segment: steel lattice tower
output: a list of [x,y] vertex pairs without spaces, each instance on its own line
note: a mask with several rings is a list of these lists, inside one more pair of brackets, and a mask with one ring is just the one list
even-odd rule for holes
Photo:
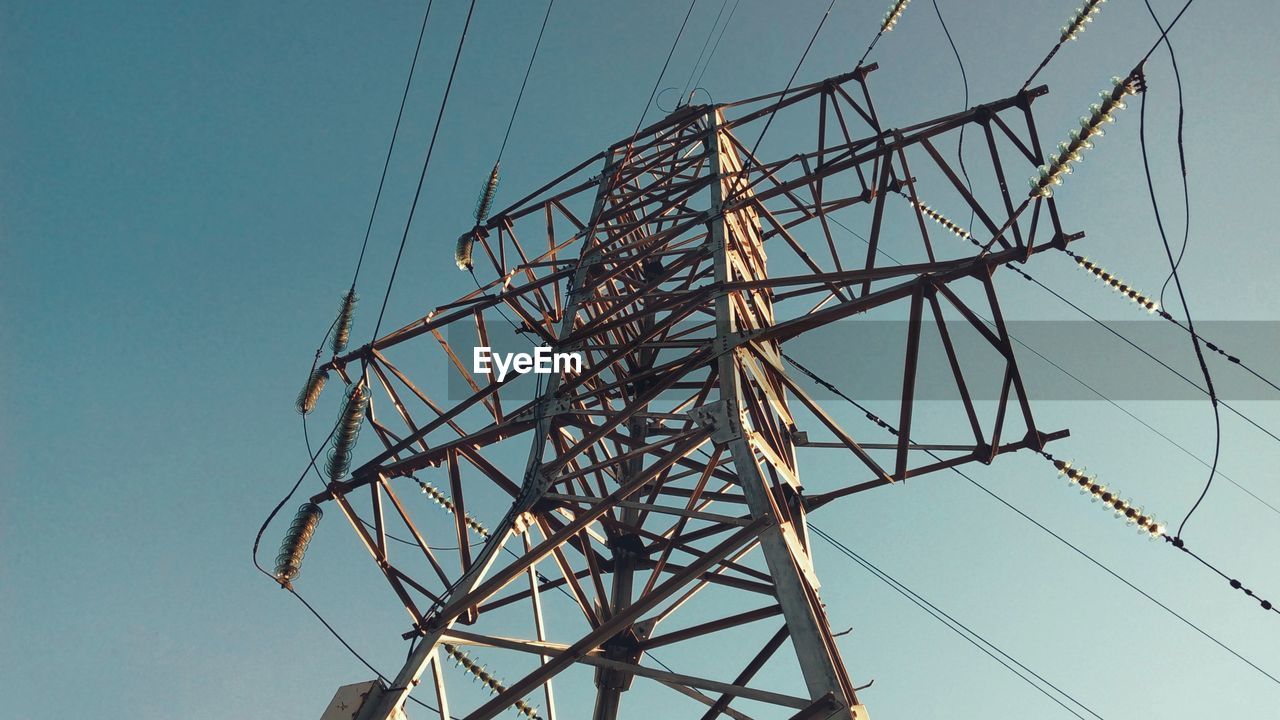
[[[671,689],[663,717],[867,718],[827,620],[806,526],[807,513],[850,494],[1023,448],[1037,448],[1067,433],[1041,433],[1035,425],[991,279],[1000,267],[1078,238],[1063,230],[1052,198],[1009,191],[1006,170],[1020,180],[1044,160],[1030,108],[1044,87],[902,129],[882,128],[867,87],[872,66],[789,91],[716,106],[686,106],[551,181],[471,232],[478,272],[489,284],[323,366],[348,382],[366,382],[373,398],[367,423],[383,449],[311,500],[344,513],[410,615],[417,645],[381,702],[366,706],[359,717],[387,719],[413,689],[446,717],[487,720],[527,699],[553,719],[559,680],[591,689],[558,697],[560,718],[617,718],[637,677]],[[782,346],[800,335],[896,302],[909,319],[897,439],[870,443],[843,428],[784,368]],[[471,373],[471,345],[488,345],[500,307],[533,343],[583,354],[581,373],[544,376],[534,399],[522,401],[507,382]],[[910,441],[921,329],[936,325],[969,423],[944,445]],[[490,697],[467,709],[442,661],[465,649],[488,664]],[[967,124],[975,140],[970,167],[982,164],[994,187],[972,194],[937,147]],[[757,159],[742,141],[776,118],[792,137],[813,136],[815,144],[781,160]],[[932,186],[955,214],[974,214],[983,251],[951,238],[916,192]],[[810,448],[854,457],[841,476],[802,479],[797,454]],[[413,382],[410,366],[436,371],[445,366],[465,384],[464,398],[444,403],[440,389]],[[999,361],[966,367],[954,351],[951,332],[977,332]],[[992,412],[978,412],[965,380],[992,372],[1002,393]],[[846,209],[862,218],[866,247],[834,234],[827,215]],[[894,248],[914,248],[921,261],[884,267],[875,261],[892,225]],[[452,511],[453,518],[401,497],[417,480]],[[421,529],[450,527],[452,550],[433,548]],[[570,596],[572,614],[548,612],[548,591]],[[386,535],[407,529],[413,547],[393,546]],[[896,212],[907,222],[885,223]]]

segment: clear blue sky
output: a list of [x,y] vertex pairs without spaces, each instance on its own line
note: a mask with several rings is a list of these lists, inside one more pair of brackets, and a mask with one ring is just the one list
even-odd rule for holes
[[[398,0],[378,3],[0,3],[0,398],[0,639],[1,716],[17,718],[317,718],[336,687],[369,675],[298,604],[251,568],[247,552],[259,522],[295,477],[305,456],[293,397],[348,279],[375,189],[423,4]],[[864,495],[816,514],[814,521],[1106,717],[1276,718],[1280,688],[955,478],[941,476]],[[1271,2],[1196,3],[1173,34],[1183,73],[1194,222],[1183,277],[1197,318],[1280,320],[1273,225],[1279,12]],[[631,131],[686,4],[610,3],[559,0],[506,157],[499,205]],[[817,558],[833,626],[855,628],[840,643],[875,718],[1067,717],[1064,712],[860,570],[822,547]],[[470,280],[452,269],[451,247],[495,152],[544,5],[481,1],[387,320],[391,327],[466,292]],[[1145,540],[1069,490],[1040,459],[1018,455],[972,471],[977,478],[1274,674],[1280,674],[1280,621],[1176,553]],[[1084,251],[1154,293],[1166,268],[1142,184],[1135,107],[1125,113],[1059,194],[1063,213],[1089,233]],[[1041,404],[1040,423],[1073,431],[1058,447],[1168,520],[1178,519],[1199,492],[1205,469],[1110,406],[1094,401]],[[386,673],[403,659],[403,612],[349,531],[337,521],[322,525],[302,583],[309,597]],[[967,66],[973,103],[1012,94],[1054,41],[1075,3],[940,2]],[[876,104],[888,124],[902,125],[963,108],[959,74],[930,2],[918,0],[874,52]],[[1157,36],[1140,2],[1114,3],[1040,76],[1053,92],[1036,106],[1041,132],[1056,142],[1114,75],[1124,75]],[[720,101],[782,87],[827,2],[743,2],[702,83]],[[366,267],[364,296],[381,296],[466,3],[438,0]],[[1187,532],[1187,541],[1274,600],[1280,599],[1280,516],[1220,480]],[[873,35],[888,2],[839,1],[800,76],[807,81],[849,70]],[[1277,443],[1225,414],[1221,471],[1278,505]],[[1160,191],[1179,235],[1173,89],[1166,53],[1152,61],[1149,130]],[[1202,457],[1212,454],[1208,403],[1142,402],[1127,407]],[[1133,308],[1057,258],[1043,257],[1035,273],[1104,318],[1134,319]],[[1015,279],[1004,281],[1007,315],[1020,319],[1071,318],[1070,311]],[[664,85],[682,84],[721,3],[701,0]],[[1063,361],[1087,375],[1114,363],[1147,363],[1118,344],[1072,349]],[[1267,427],[1280,428],[1277,397],[1258,386],[1260,400],[1237,405]],[[836,408],[851,428],[870,432],[847,407]],[[355,332],[370,332],[372,301]],[[1166,19],[1181,3],[1153,2]],[[272,556],[282,527],[266,539]]]

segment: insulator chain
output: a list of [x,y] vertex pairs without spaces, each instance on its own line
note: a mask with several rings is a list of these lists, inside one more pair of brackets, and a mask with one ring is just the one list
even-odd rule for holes
[[[496,695],[506,691],[506,686],[489,672],[485,666],[478,663],[465,652],[450,643],[442,643],[442,647],[456,665],[466,671],[485,685],[491,694]],[[537,709],[522,699],[517,699],[512,707],[525,716],[533,720],[537,720],[539,716]]]
[[304,555],[323,514],[321,508],[313,503],[309,502],[300,506],[281,544],[280,550],[276,558],[275,576],[284,588],[290,587],[292,582],[299,574]]
[[888,32],[892,31],[901,18],[910,0],[897,0],[890,8],[884,17],[882,23],[881,32]]
[[[451,498],[438,488],[430,483],[413,477],[419,486],[422,493],[427,496],[451,515],[457,515],[457,509]],[[479,521],[468,513],[464,513],[464,524],[481,536],[488,538],[491,532]]]
[[1143,87],[1140,73],[1136,71],[1124,78],[1113,77],[1113,90],[1099,92],[1102,102],[1093,104],[1089,115],[1080,117],[1080,129],[1070,131],[1070,142],[1059,143],[1057,152],[1049,156],[1047,164],[1040,166],[1038,175],[1030,179],[1030,197],[1052,198],[1054,186],[1062,184],[1064,176],[1073,173],[1072,165],[1081,161],[1085,150],[1093,147],[1093,138],[1104,136],[1103,125],[1114,121],[1114,113],[1126,107],[1123,98],[1141,91]]
[[1060,474],[1065,476],[1070,484],[1079,487],[1082,494],[1090,495],[1092,501],[1100,501],[1120,518],[1131,524],[1136,524],[1141,532],[1147,534],[1153,539],[1163,537],[1165,526],[1127,498],[1123,498],[1118,491],[1098,482],[1097,477],[1089,474],[1082,469],[1074,467],[1071,462],[1058,459],[1043,450],[1040,454],[1055,465]]
[[1086,25],[1093,22],[1093,15],[1097,14],[1105,0],[1087,0],[1082,7],[1078,8],[1068,25],[1061,28],[1060,43],[1076,39],[1086,29]]

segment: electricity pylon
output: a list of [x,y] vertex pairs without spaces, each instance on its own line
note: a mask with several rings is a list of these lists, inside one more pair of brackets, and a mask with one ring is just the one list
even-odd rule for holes
[[[613,719],[627,706],[649,712],[629,691],[639,677],[650,702],[663,693],[661,717],[867,718],[858,689],[828,624],[805,521],[808,513],[851,494],[1058,439],[1036,428],[992,281],[999,267],[1081,237],[1064,231],[1049,193],[1015,194],[1006,182],[1007,168],[1034,169],[1044,158],[1030,109],[1044,87],[901,129],[884,128],[868,92],[872,65],[810,85],[719,106],[686,106],[571,169],[463,236],[459,262],[476,264],[487,285],[321,367],[373,397],[366,417],[382,449],[311,500],[339,507],[409,613],[415,646],[389,690],[362,709],[359,718],[388,719],[411,691],[446,717],[487,720],[512,707],[528,716]],[[893,306],[906,322],[903,374],[897,438],[885,444],[845,429],[784,366],[783,343],[821,328],[856,343],[857,323],[831,324]],[[935,326],[966,418],[952,439],[928,444],[912,433],[920,335]],[[532,398],[515,379],[477,374],[469,362],[472,346],[488,346],[504,323],[499,309],[531,343],[582,356],[582,371],[539,376]],[[776,160],[758,158],[739,138],[760,136],[770,123],[789,139],[812,137],[814,145]],[[981,188],[971,191],[938,147],[968,125],[972,140],[969,167]],[[838,476],[801,479],[800,456],[840,451],[853,457]],[[971,332],[991,347],[991,360],[961,362],[951,337]],[[981,412],[968,388],[978,374],[993,374],[1000,398]],[[483,680],[490,695],[458,689],[446,655]],[[402,493],[421,488],[453,515],[428,516]],[[410,375],[438,378],[445,367],[455,383],[451,401]],[[864,230],[865,243],[832,231],[838,212]],[[980,223],[972,235],[938,213],[946,205]],[[905,262],[885,265],[878,258],[888,248]],[[388,542],[396,532],[408,536],[407,549]]]

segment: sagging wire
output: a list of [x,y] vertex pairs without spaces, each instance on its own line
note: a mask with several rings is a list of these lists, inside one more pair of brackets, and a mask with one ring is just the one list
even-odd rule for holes
[[[1042,676],[894,578],[810,521],[808,528],[847,558],[867,571],[965,640],[993,659],[1029,685],[1078,718],[1084,717],[1031,679],[1035,678],[1096,718],[1101,720],[1101,716]],[[1022,674],[1014,666],[1028,673],[1031,677]]]
[[[454,662],[456,666],[464,670],[482,683],[492,695],[496,696],[506,691],[506,687],[504,683],[488,672],[487,668],[470,657],[467,653],[456,646],[447,642],[441,644],[446,653]],[[535,707],[531,705],[523,699],[517,699],[510,707],[531,720],[536,720],[540,717]]]
[[[1179,156],[1179,164],[1184,205],[1184,231],[1182,244],[1174,265],[1175,269],[1180,266],[1188,245],[1190,222],[1190,204],[1187,167],[1184,142],[1184,129],[1185,109],[1183,97],[1183,88],[1176,54],[1168,37],[1166,31],[1148,0],[1144,0],[1145,5],[1155,24],[1161,32],[1161,37],[1169,53],[1177,92],[1178,111],[1176,140]],[[1160,301],[1163,305],[1165,291],[1174,277],[1171,271],[1162,285],[1160,292]]]
[[[1195,331],[1192,314],[1184,292],[1178,271],[1178,264],[1174,257],[1163,223],[1151,173],[1145,131],[1146,102],[1147,94],[1143,92],[1140,104],[1139,121],[1139,141],[1145,178],[1157,229],[1171,269],[1171,273],[1186,320],[1187,330],[1190,335],[1194,352],[1205,382],[1205,387],[1210,399],[1214,422],[1214,454],[1209,476],[1201,493],[1179,525],[1175,537],[1180,538],[1186,524],[1204,500],[1213,483],[1221,450],[1221,418],[1219,406],[1220,402],[1213,384],[1212,376],[1204,356],[1199,336]],[[1162,34],[1162,38],[1167,37],[1167,29]]]
[[[292,595],[305,607],[346,650],[388,687],[392,685],[392,681],[369,662],[312,606],[302,595],[292,588],[287,588]],[[439,713],[439,709],[411,695],[406,695],[407,699],[432,712]],[[449,720],[463,720],[451,714]]]
[[[963,105],[966,110],[969,106],[970,93],[965,66],[957,47],[939,7],[937,0],[932,0],[933,8],[955,57],[961,75],[964,96]],[[960,125],[957,147],[957,157],[962,176],[964,178],[967,190],[972,196],[972,184],[966,167],[963,153],[965,133],[969,123]],[[973,225],[973,217],[975,212],[971,207],[971,213],[968,225]]]

